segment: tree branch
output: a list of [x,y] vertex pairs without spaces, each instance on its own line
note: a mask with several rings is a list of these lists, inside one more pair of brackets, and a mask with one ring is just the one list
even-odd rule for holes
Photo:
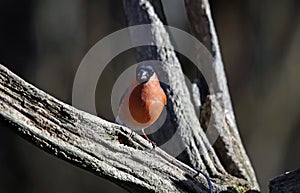
[[[168,95],[167,109],[168,113],[168,118],[165,125],[163,125],[162,130],[154,137],[156,142],[161,143],[168,141],[170,133],[178,132],[178,142],[182,144],[184,151],[178,158],[180,160],[189,165],[199,169],[205,169],[209,166],[210,170],[215,170],[214,161],[218,159],[208,141],[201,127],[197,117],[192,103],[190,99],[190,94],[184,79],[184,77],[179,60],[178,60],[172,45],[168,34],[162,23],[156,14],[152,5],[148,0],[125,0],[123,1],[126,17],[130,26],[144,24],[152,24],[151,29],[152,45],[162,45],[165,47],[145,46],[136,48],[136,50],[138,61],[153,60],[162,61],[161,65],[156,65],[157,71],[159,73],[159,77],[166,77],[168,86],[165,90]],[[133,42],[137,35],[133,30],[131,34]],[[219,170],[225,172],[222,168],[221,164],[216,161],[215,164],[219,166]],[[204,160],[200,158],[204,156]]]
[[[133,192],[208,192],[206,179],[202,176],[194,178],[196,172],[193,168],[206,170],[212,179],[214,192],[219,192],[225,190],[233,192],[238,189],[245,191],[258,188],[253,170],[241,143],[235,123],[221,58],[207,2],[205,8],[209,24],[212,44],[211,48],[215,48],[217,54],[213,54],[215,60],[211,68],[215,82],[219,89],[219,96],[210,96],[209,103],[204,104],[210,111],[211,120],[215,129],[221,134],[217,148],[213,148],[202,127],[208,127],[204,124],[200,125],[199,120],[195,113],[189,90],[186,85],[181,67],[171,43],[169,35],[157,15],[151,3],[147,0],[123,0],[125,12],[129,25],[152,24],[151,33],[153,45],[162,45],[167,48],[152,46],[144,46],[136,48],[139,61],[150,60],[161,60],[161,76],[166,76],[168,84],[165,90],[168,96],[167,114],[167,120],[159,132],[153,135],[157,143],[162,144],[174,133],[178,131],[179,137],[175,139],[184,147],[184,152],[177,157],[180,161],[158,148],[152,149],[150,144],[139,136],[129,137],[131,130],[125,127],[120,126],[76,109],[54,98],[22,80],[4,67],[0,65],[0,116],[12,124],[19,134],[48,152],[116,183]],[[225,119],[221,116],[224,110],[227,112]],[[136,34],[132,33],[133,41]],[[210,121],[206,116],[205,122]]]
[[[211,117],[211,121],[214,121],[213,130],[216,130],[219,135],[218,139],[214,145],[214,148],[222,164],[225,168],[227,172],[234,176],[246,179],[248,181],[257,189],[260,189],[252,166],[241,141],[236,123],[229,92],[220,50],[217,36],[212,18],[208,0],[193,0],[195,1],[185,0],[188,18],[189,18],[189,26],[192,34],[200,40],[212,54],[214,58],[214,61],[211,67],[213,75],[213,84],[217,90],[213,93],[218,93],[218,95],[209,95],[205,105],[203,105],[203,109],[202,117],[200,118],[202,126],[206,129],[208,128],[207,118],[205,114],[209,113]],[[224,117],[217,116],[224,112],[226,113]],[[204,93],[212,93],[212,92],[208,90]],[[199,80],[203,80],[200,76]],[[203,86],[205,83],[201,82]]]
[[[108,122],[100,118],[78,110],[73,107],[63,103],[51,96],[29,84],[15,75],[2,65],[0,65],[0,117],[10,124],[16,129],[17,133],[47,152],[85,169],[97,175],[112,181],[133,192],[138,192],[142,191],[151,192],[207,192],[206,181],[204,177],[192,178],[197,172],[174,158],[158,148],[152,149],[152,147],[148,142],[138,135],[131,138],[129,137],[131,130],[125,127]],[[226,188],[214,184],[217,190]]]
[[[167,106],[169,118],[167,122],[172,124],[162,126],[165,131],[171,133],[177,130],[185,150],[177,159],[195,168],[205,169],[213,177],[222,181],[227,181],[243,183],[240,179],[246,179],[254,189],[259,189],[258,184],[251,164],[240,139],[236,125],[227,85],[226,77],[224,71],[216,34],[214,28],[210,12],[209,6],[207,1],[192,1],[195,3],[186,2],[187,6],[187,13],[195,18],[200,18],[200,21],[189,17],[190,25],[198,28],[191,27],[193,32],[201,32],[197,36],[211,52],[214,58],[213,63],[206,69],[212,78],[210,84],[215,86],[205,93],[215,93],[208,96],[208,101],[204,104],[202,114],[209,114],[209,116],[200,118],[205,123],[200,126],[199,119],[196,115],[191,100],[190,93],[185,83],[180,63],[176,56],[174,49],[170,48],[171,41],[169,35],[155,12],[158,8],[154,9],[152,4],[147,0],[123,0],[127,21],[130,26],[144,24],[153,24],[150,31],[153,38],[151,45],[163,45],[169,49],[152,46],[143,46],[136,49],[138,61],[151,60],[156,60],[163,61],[160,66],[163,72],[163,76],[167,76],[169,89],[173,92],[168,94],[168,102]],[[207,130],[210,123],[209,136],[219,135],[218,139],[213,148],[208,138],[203,129]],[[159,136],[154,136],[155,141],[166,141],[169,137],[160,133]],[[134,31],[131,35],[133,40],[138,36]]]

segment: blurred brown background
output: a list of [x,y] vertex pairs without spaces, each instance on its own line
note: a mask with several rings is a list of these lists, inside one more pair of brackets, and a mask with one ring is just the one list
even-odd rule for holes
[[[263,192],[267,192],[267,185],[269,180],[276,175],[300,167],[300,142],[299,138],[300,116],[300,87],[299,83],[300,75],[300,4],[299,0],[273,1],[269,0],[257,1],[248,0],[242,1],[233,0],[221,1],[210,1],[213,15],[220,43],[237,121],[244,144],[252,161],[262,188]],[[83,56],[98,40],[115,31],[126,27],[121,1],[97,0],[56,0],[34,1],[0,0],[0,62],[28,81],[63,101],[71,104],[72,84],[76,70]],[[112,183],[97,177],[43,152],[18,136],[8,128],[2,126],[0,138],[0,192],[7,193],[69,193],[126,192]],[[99,116],[113,121],[110,105],[110,90],[119,72],[127,66],[135,62],[133,52],[130,50],[116,57],[107,67],[104,73],[100,78],[97,89],[97,108]],[[170,7],[176,11],[176,2]],[[179,22],[177,26],[187,26]]]

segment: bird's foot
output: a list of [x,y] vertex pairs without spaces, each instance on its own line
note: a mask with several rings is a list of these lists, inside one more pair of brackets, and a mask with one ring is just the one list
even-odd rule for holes
[[153,149],[157,146],[156,143],[150,140],[148,140],[152,145]]
[[150,143],[152,144],[153,150],[156,146],[156,143],[149,139],[145,132],[144,131],[143,129],[142,131],[143,135],[146,140]]
[[130,139],[134,137],[135,134],[134,131],[131,130],[131,132],[129,136]]
[[151,144],[153,148],[153,149],[157,146],[156,143],[148,138],[147,135],[144,135],[144,137],[150,144],[151,142]]

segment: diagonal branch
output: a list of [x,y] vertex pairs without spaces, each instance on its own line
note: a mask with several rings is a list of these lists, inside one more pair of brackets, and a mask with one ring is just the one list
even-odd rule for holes
[[[214,58],[214,61],[211,67],[213,75],[212,84],[216,86],[217,91],[214,91],[219,95],[209,95],[205,105],[203,105],[204,109],[202,115],[209,113],[213,122],[214,122],[212,130],[216,130],[219,135],[218,139],[214,145],[214,148],[216,152],[227,172],[234,176],[241,177],[247,180],[255,187],[259,189],[258,183],[256,179],[255,173],[241,141],[236,123],[229,92],[220,50],[217,36],[212,18],[208,0],[185,0],[187,13],[189,20],[189,26],[192,34],[200,40],[212,54]],[[206,117],[201,117],[202,125],[206,130],[208,126]],[[223,111],[225,115],[221,117],[217,116]],[[207,91],[204,93],[208,93],[212,91]]]
[[[152,145],[136,134],[133,138],[129,138],[130,129],[106,121],[100,118],[78,110],[73,107],[63,103],[53,97],[29,84],[17,76],[1,65],[0,68],[0,117],[14,127],[19,134],[42,149],[84,169],[112,181],[133,192],[138,192],[142,191],[151,192],[203,192],[207,191],[205,178],[201,176],[197,179],[192,177],[197,172],[158,148],[152,149]],[[226,188],[213,184],[216,190]]]
[[[152,149],[151,145],[138,135],[131,138],[128,136],[131,132],[128,128],[108,122],[100,118],[78,110],[56,99],[22,80],[4,67],[0,65],[0,117],[8,122],[16,128],[18,133],[41,148],[67,161],[92,172],[97,175],[112,181],[133,192],[208,192],[206,179],[202,176],[194,178],[196,171],[191,168],[206,169],[212,178],[214,192],[219,192],[223,190],[240,189],[244,191],[257,187],[255,177],[251,166],[245,153],[235,125],[230,126],[233,113],[227,88],[226,81],[220,83],[221,97],[212,96],[211,105],[211,114],[215,129],[221,134],[220,138],[222,143],[215,150],[211,145],[200,124],[194,110],[189,91],[185,83],[183,74],[168,34],[155,12],[154,8],[148,0],[123,0],[125,12],[129,25],[146,24],[152,24],[151,33],[153,40],[153,45],[162,45],[162,47],[150,46],[137,47],[137,57],[140,62],[148,59],[161,61],[161,72],[167,79],[168,84],[165,89],[168,95],[168,119],[163,127],[162,132],[153,136],[158,143],[162,143],[175,132],[180,133],[174,145],[181,143],[185,151],[177,157],[180,161],[158,148]],[[219,54],[211,71],[215,73],[216,83],[220,80],[226,80]],[[251,173],[247,176],[242,171],[240,176],[236,175],[228,170],[228,163],[224,162],[229,157],[233,162],[235,167]],[[218,109],[224,108],[230,112],[226,117],[228,128],[220,125],[223,120]],[[232,148],[238,148],[236,152],[229,148],[229,154],[220,154],[219,148],[225,151],[227,147]],[[217,45],[215,35],[212,29],[212,45]],[[221,73],[214,71],[215,67],[221,69]],[[131,35],[133,40],[135,36],[134,31]],[[241,153],[242,157],[238,157],[237,153]],[[211,18],[208,23],[212,26]],[[246,164],[240,160],[244,159]]]

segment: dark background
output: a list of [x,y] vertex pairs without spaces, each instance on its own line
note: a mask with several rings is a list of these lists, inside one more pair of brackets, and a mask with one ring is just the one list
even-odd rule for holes
[[[299,78],[300,74],[300,25],[299,0],[273,1],[234,0],[218,1],[210,1],[213,15],[221,47],[234,108],[240,132],[248,153],[252,161],[262,188],[263,192],[267,192],[267,185],[269,180],[276,175],[300,167],[300,143],[299,136],[300,118],[300,104],[299,100],[300,92]],[[83,56],[98,40],[115,31],[126,27],[123,12],[121,1],[99,0],[56,0],[34,1],[0,0],[0,62],[26,80],[63,101],[71,104],[71,99],[73,79],[77,68]],[[107,181],[86,172],[42,151],[15,134],[12,130],[1,125],[0,144],[0,193],[68,193],[125,192],[120,188]],[[135,62],[131,50],[115,58],[105,70],[99,81],[97,89],[97,107],[99,116],[113,121],[110,109],[110,90],[115,78],[116,66],[122,66],[131,64]],[[176,12],[176,2],[170,8]],[[180,22],[177,26],[187,26]]]

